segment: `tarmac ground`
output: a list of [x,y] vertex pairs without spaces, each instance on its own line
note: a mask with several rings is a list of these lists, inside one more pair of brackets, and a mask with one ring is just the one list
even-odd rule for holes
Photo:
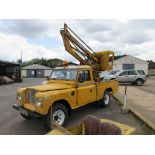
[[[0,86],[0,134],[3,135],[40,135],[48,133],[44,126],[44,122],[42,119],[38,119],[26,120],[20,116],[19,112],[12,108],[12,103],[13,105],[16,101],[16,91],[19,87],[23,87],[37,85],[41,84],[42,81],[46,80],[42,78],[25,78],[23,82],[24,83],[15,83],[10,85],[6,85]],[[110,106],[106,108],[102,108],[96,103],[92,103],[72,111],[72,115],[69,117],[68,122],[66,127],[72,127],[78,124],[83,120],[86,115],[93,115],[99,118],[102,118],[109,119],[123,123],[136,128],[136,130],[137,130],[135,134],[143,135],[150,134],[154,134],[154,131],[151,129],[144,123],[133,114],[132,113],[124,114],[121,112],[121,108],[117,100],[115,100],[112,96],[111,98],[111,102]]]

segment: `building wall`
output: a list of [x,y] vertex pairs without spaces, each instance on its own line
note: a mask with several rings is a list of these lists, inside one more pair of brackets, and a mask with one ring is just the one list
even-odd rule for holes
[[130,56],[125,56],[125,57],[118,59],[114,61],[113,70],[122,70],[123,68],[122,67],[123,65],[121,64],[135,64],[135,69],[138,70],[144,70],[145,73],[148,74],[148,63],[143,60]]
[[22,70],[22,77],[26,77],[27,75],[27,70]]
[[[22,77],[33,77],[31,74],[32,69],[28,70],[29,69],[23,69],[22,72]],[[51,75],[50,74],[52,70],[43,70],[43,74],[42,72],[43,76],[43,77],[47,77]],[[38,76],[37,74],[36,76]],[[37,71],[38,71],[38,70],[37,69]]]
[[44,75],[45,77],[49,77],[51,73],[52,70],[44,70]]

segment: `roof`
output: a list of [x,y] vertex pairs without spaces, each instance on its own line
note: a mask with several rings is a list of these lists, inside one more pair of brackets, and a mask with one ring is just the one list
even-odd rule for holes
[[22,67],[22,69],[52,69],[49,67],[37,64],[32,64],[34,65],[25,66],[27,67]]
[[57,67],[54,69],[65,69],[63,68],[70,69],[91,69],[91,67],[87,65],[80,65],[78,66],[68,66],[64,67],[66,66],[62,67]]
[[124,58],[125,57],[131,57],[139,60],[144,62],[148,64],[148,62],[142,59],[138,58],[134,56],[128,55],[121,55],[119,56],[115,56],[114,61],[116,61]]
[[115,55],[114,60],[117,60],[127,56],[128,55],[118,55],[120,56],[116,56]]
[[11,66],[9,65],[19,66],[20,64],[13,62],[6,61],[2,60],[0,60],[0,66]]

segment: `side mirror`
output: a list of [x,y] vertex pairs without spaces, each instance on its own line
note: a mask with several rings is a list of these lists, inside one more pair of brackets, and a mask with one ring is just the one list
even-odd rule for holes
[[83,79],[79,79],[78,81],[79,83],[83,83],[85,81]]

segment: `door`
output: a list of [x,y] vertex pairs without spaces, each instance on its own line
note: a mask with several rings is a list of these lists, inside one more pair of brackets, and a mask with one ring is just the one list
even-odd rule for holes
[[90,75],[90,70],[81,70],[80,72],[79,70],[78,86],[77,90],[78,94],[78,105],[84,105],[88,103],[96,101],[96,85],[92,79],[91,79],[92,77]]
[[128,71],[129,73],[129,81],[127,82],[135,82],[137,78],[137,72],[134,70],[130,71]]
[[36,77],[44,77],[44,70],[40,69],[37,69],[36,72]]
[[35,77],[35,70],[30,69],[28,70],[27,71],[27,77],[31,77],[29,78]]
[[129,76],[128,71],[124,71],[120,73],[117,78],[119,82],[123,82],[122,83],[128,82],[129,78]]

